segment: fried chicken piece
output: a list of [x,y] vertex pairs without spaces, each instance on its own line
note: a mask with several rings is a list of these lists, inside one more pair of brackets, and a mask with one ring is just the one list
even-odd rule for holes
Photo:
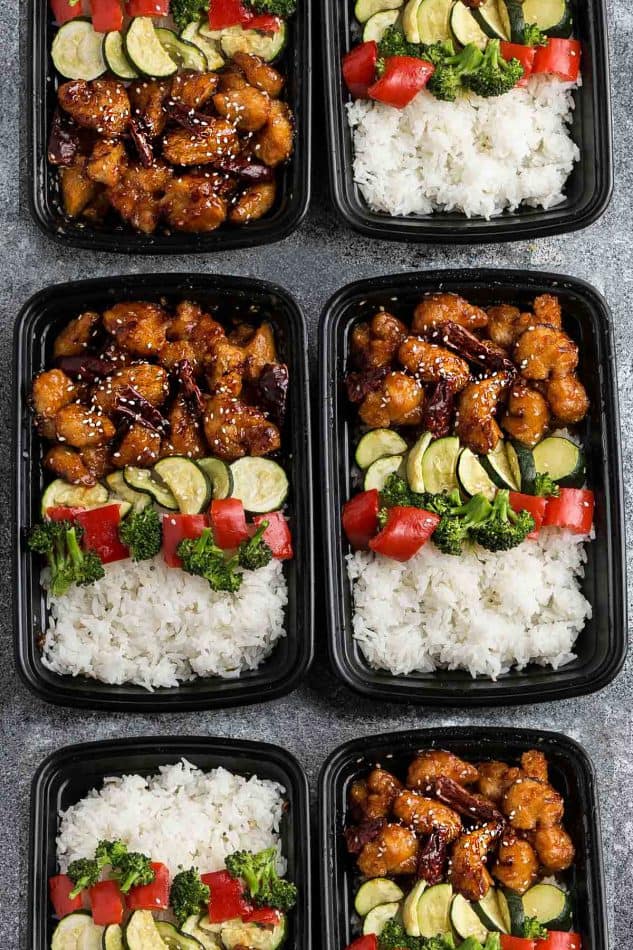
[[258,220],[270,211],[274,204],[277,190],[276,182],[258,182],[249,186],[243,191],[231,207],[228,216],[229,221],[234,224],[247,224],[252,221]]
[[134,355],[148,357],[157,354],[165,343],[168,321],[167,313],[159,305],[149,302],[140,301],[136,302],[122,302],[114,305],[103,313],[103,324],[106,330],[114,336],[118,347]]
[[417,864],[418,847],[418,841],[415,835],[411,830],[395,824],[387,824],[379,832],[376,838],[365,845],[360,854],[357,861],[360,872],[368,878],[411,874],[415,872]]
[[527,777],[532,778],[545,783],[549,780],[547,759],[542,751],[533,749],[522,753],[520,761],[522,770]]
[[222,394],[216,394],[207,400],[203,422],[205,435],[212,454],[226,461],[232,461],[245,455],[263,456],[278,450],[281,444],[279,429],[272,423],[257,408],[246,405],[236,398]]
[[110,441],[115,435],[115,427],[107,417],[99,414],[93,410],[77,403],[71,403],[58,411],[55,417],[55,425],[57,438],[61,441],[78,448],[94,445],[99,445]]
[[131,115],[140,121],[142,129],[152,138],[159,136],[164,130],[167,120],[167,113],[165,107],[165,101],[169,92],[170,86],[168,81],[141,79],[130,84],[128,90],[131,106]]
[[479,329],[487,326],[488,316],[485,311],[471,304],[463,298],[454,293],[438,293],[424,297],[415,309],[412,324],[412,332],[422,334],[430,328],[446,322],[453,322],[472,330]]
[[243,378],[245,370],[246,358],[243,348],[227,339],[219,338],[214,344],[207,360],[207,381],[211,392],[215,392],[237,396],[241,394],[243,386]]
[[92,401],[99,410],[108,415],[112,414],[115,409],[118,395],[125,389],[131,386],[153,406],[161,406],[168,394],[168,374],[163,367],[144,362],[135,364],[119,371],[113,376],[108,377],[97,384],[94,388],[91,395]]
[[133,423],[121,441],[117,449],[112,455],[113,464],[118,469],[122,469],[129,465],[144,467],[150,467],[160,458],[161,438],[158,433],[138,423]]
[[212,72],[181,71],[174,77],[171,84],[170,99],[195,110],[199,109],[207,103],[217,90],[219,82],[219,74]]
[[190,165],[207,164],[226,156],[234,157],[239,152],[240,144],[236,130],[227,119],[209,117],[207,125],[202,126],[194,133],[184,128],[175,128],[166,133],[163,140],[163,157],[172,165]]
[[393,425],[418,425],[422,419],[424,399],[424,391],[422,386],[416,379],[403,372],[395,371],[388,374],[382,381],[378,389],[367,394],[360,405],[359,414],[364,424],[372,428],[387,428]]
[[136,165],[130,166],[121,179],[114,187],[108,190],[108,197],[112,206],[124,220],[137,230],[147,234],[154,233],[159,221],[163,196],[172,176],[172,169],[160,164],[155,164],[147,168]]
[[351,340],[351,352],[352,358],[357,366],[362,369],[371,369],[390,365],[394,359],[400,345],[404,340],[407,334],[407,329],[404,323],[391,314],[385,311],[379,311],[369,323],[363,322],[356,325],[352,331]]
[[469,383],[460,394],[458,403],[456,432],[462,443],[468,447],[476,454],[486,455],[495,448],[501,436],[501,430],[494,416],[496,408],[510,381],[506,373],[498,373],[489,377]]
[[402,788],[400,781],[389,772],[381,768],[375,768],[363,779],[355,781],[350,788],[349,797],[350,811],[355,821],[362,821],[385,818],[389,815],[395,797]]
[[454,392],[459,392],[466,386],[470,378],[470,372],[468,364],[457,355],[442,347],[425,341],[417,337],[408,336],[398,349],[398,360],[410,374],[424,383],[436,383],[443,379],[451,383],[451,387]]
[[206,313],[196,304],[189,301],[183,301],[176,309],[176,316],[170,321],[167,333],[170,341],[185,341],[193,347],[199,365],[209,365],[212,358],[217,341],[225,337],[224,328],[212,317]]
[[59,444],[50,448],[43,460],[43,466],[54,473],[58,477],[72,484],[91,486],[95,485],[97,480],[84,463],[79,453],[73,448]]
[[539,861],[531,844],[527,841],[521,839],[511,832],[505,832],[502,836],[492,874],[504,887],[522,895],[536,882],[539,876]]
[[82,461],[90,473],[98,480],[102,478],[112,470],[110,445],[104,444],[103,445],[87,446],[81,449],[79,453]]
[[160,364],[169,370],[173,370],[177,364],[185,360],[189,362],[196,373],[199,367],[196,348],[193,344],[185,340],[175,340],[164,344],[158,355],[158,359]]
[[82,355],[89,346],[95,335],[96,330],[101,319],[98,313],[91,311],[86,311],[69,322],[56,336],[53,347],[53,355],[55,359],[65,357]]
[[521,334],[531,326],[537,324],[532,313],[521,312],[516,306],[504,304],[487,308],[488,322],[487,331],[490,338],[494,343],[506,349],[510,349]]
[[445,750],[433,749],[419,752],[409,765],[406,784],[408,788],[415,789],[429,790],[433,787],[435,780],[443,776],[451,779],[461,785],[470,785],[478,780],[478,768]]
[[[243,324],[239,330],[240,336],[240,346],[244,355],[244,373],[246,378],[252,381],[258,380],[265,366],[277,361],[277,354],[273,327],[269,322],[265,321],[254,329]],[[236,339],[236,334],[231,334],[230,340]]]
[[273,99],[279,98],[285,81],[283,76],[275,69],[259,57],[255,55],[242,52],[236,52],[233,57],[233,62],[244,74],[248,83],[261,91],[266,93]]
[[538,828],[547,828],[560,824],[564,810],[564,803],[560,794],[547,783],[534,778],[518,778],[505,792],[501,804],[502,810],[515,829],[528,831]]
[[130,103],[126,89],[122,83],[113,79],[96,79],[91,81],[73,80],[62,84],[58,90],[58,100],[61,107],[80,126],[94,130],[104,136],[117,136],[123,133],[127,127],[130,117]]
[[393,814],[405,825],[411,827],[418,835],[428,835],[434,832],[441,831],[447,843],[453,842],[462,832],[462,824],[460,816],[449,807],[434,799],[427,798],[417,792],[406,789],[397,794],[393,803]]
[[546,380],[568,376],[573,374],[578,364],[578,347],[563,331],[546,326],[536,326],[525,331],[518,339],[514,351],[514,359],[524,377],[533,380]]
[[260,91],[247,84],[243,89],[239,90],[218,92],[213,97],[214,107],[218,114],[226,118],[234,127],[243,132],[257,132],[267,123],[271,109],[270,99],[267,94]]
[[252,150],[254,155],[266,165],[270,167],[275,167],[289,159],[293,150],[294,131],[292,114],[288,106],[279,100],[273,100],[270,104],[270,112],[268,120],[261,130],[254,136]]
[[201,458],[206,455],[206,447],[198,421],[185,398],[181,396],[177,396],[172,405],[168,416],[170,427],[169,438],[163,439],[160,452],[161,456],[183,456],[194,459]]
[[108,214],[111,208],[110,202],[108,197],[106,191],[100,191],[95,197],[84,209],[81,216],[86,220],[96,224],[103,222]]
[[541,441],[548,428],[550,417],[547,401],[540,393],[521,382],[514,382],[510,388],[506,410],[501,420],[501,426],[511,437],[526,445],[533,446]]
[[87,157],[78,155],[73,164],[59,169],[61,195],[65,213],[71,217],[78,217],[86,208],[100,193],[101,186],[87,175]]
[[127,167],[127,155],[124,144],[120,141],[115,141],[104,139],[97,139],[86,167],[86,172],[89,178],[108,187],[112,187],[120,181]]
[[559,299],[553,295],[547,294],[536,296],[533,303],[533,308],[535,320],[534,322],[540,325],[547,325],[559,329],[562,327],[562,314]]
[[219,73],[219,89],[222,91],[235,91],[243,89],[249,84],[254,85],[256,83],[248,83],[242,72],[235,68],[228,68]]
[[218,175],[190,174],[174,178],[167,186],[161,207],[169,225],[178,230],[191,233],[207,233],[217,229],[227,218],[227,202],[216,193]]
[[554,874],[565,870],[573,864],[575,853],[575,849],[571,838],[561,825],[555,825],[548,828],[540,828],[535,832],[533,840],[534,847],[541,863],[548,874]]
[[522,774],[519,768],[500,761],[481,762],[478,766],[479,777],[477,781],[477,790],[485,797],[497,805],[500,803],[505,792]]
[[468,900],[477,901],[484,897],[492,884],[492,878],[486,867],[487,856],[496,842],[501,832],[500,826],[494,823],[488,823],[459,837],[452,847],[449,868],[449,880],[455,890]]
[[553,414],[559,423],[566,425],[578,424],[586,415],[589,408],[589,400],[585,388],[575,374],[550,379],[547,383],[545,390],[546,397]]
[[34,378],[31,394],[31,404],[36,416],[41,420],[54,418],[59,410],[75,400],[79,394],[74,382],[65,373],[58,369],[52,369],[40,373]]

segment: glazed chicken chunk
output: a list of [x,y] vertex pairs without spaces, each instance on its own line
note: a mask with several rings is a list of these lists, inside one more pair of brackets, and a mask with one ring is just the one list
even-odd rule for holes
[[510,381],[507,374],[501,373],[469,383],[460,394],[457,411],[456,430],[461,442],[477,454],[486,455],[494,449],[502,435],[500,427],[494,415],[501,397],[505,393]]
[[108,136],[119,136],[126,130],[130,117],[130,102],[125,87],[121,82],[111,79],[97,79],[90,82],[82,80],[75,80],[62,84],[58,90],[58,101],[63,110],[71,116],[77,124]]
[[380,831],[376,838],[364,846],[358,858],[358,866],[361,873],[368,877],[379,877],[411,874],[416,870],[419,844],[418,840],[413,831],[396,824],[386,824]]
[[352,331],[351,342],[351,354],[355,364],[362,369],[373,369],[390,365],[394,359],[400,345],[404,340],[407,334],[407,329],[404,323],[388,312],[382,311],[375,315],[369,323],[364,322],[356,325]]
[[352,784],[349,795],[350,807],[354,819],[358,821],[369,820],[386,817],[390,814],[394,799],[402,787],[398,779],[387,771],[380,768],[375,768],[368,774],[367,778],[356,781]]
[[145,302],[116,303],[103,314],[103,324],[106,330],[113,335],[119,347],[137,356],[146,357],[157,354],[166,341],[168,319],[164,310],[158,305]]
[[364,424],[372,428],[387,427],[391,425],[418,425],[422,419],[424,392],[422,385],[414,378],[403,372],[393,371],[386,376],[377,390],[369,393],[364,399],[359,410],[359,415]]
[[421,334],[430,329],[446,322],[452,322],[472,330],[480,329],[486,327],[488,322],[488,317],[485,311],[471,304],[463,298],[455,294],[449,293],[439,293],[424,297],[415,309],[412,324],[412,332]]
[[475,766],[461,759],[450,752],[438,749],[419,753],[412,761],[408,770],[406,783],[408,788],[426,790],[433,786],[436,779],[440,777],[447,777],[462,785],[470,785],[478,780],[478,771]]

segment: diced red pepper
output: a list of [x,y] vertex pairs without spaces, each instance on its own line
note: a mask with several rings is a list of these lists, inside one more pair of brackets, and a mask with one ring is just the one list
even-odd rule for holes
[[268,521],[268,527],[264,530],[263,539],[270,547],[274,558],[281,560],[292,559],[293,555],[292,537],[287,520],[280,510],[263,515],[258,515],[253,518],[253,524],[257,527],[264,521]]
[[389,509],[385,526],[369,543],[371,550],[399,561],[406,561],[416,554],[432,535],[440,520],[436,514],[420,509],[412,507],[400,507],[396,506]]
[[112,31],[120,31],[123,24],[123,12],[121,0],[90,0],[93,28],[96,32],[105,33]]
[[534,59],[533,74],[543,73],[556,75],[563,81],[575,82],[578,78],[580,70],[581,54],[581,44],[579,40],[557,38],[551,37],[546,45],[538,48]]
[[140,16],[153,17],[163,17],[169,15],[170,0],[127,0],[127,14],[132,17]]
[[516,85],[519,86],[525,86],[533,70],[533,66],[537,50],[536,48],[519,44],[501,41],[500,46],[501,55],[505,60],[509,61],[514,58],[520,62],[523,68],[523,75]]
[[94,551],[103,563],[109,563],[127,558],[129,554],[128,548],[119,540],[118,528],[120,523],[120,505],[116,503],[91,509],[78,510],[75,515],[75,521],[83,527],[84,533],[82,542],[85,549]]
[[127,905],[129,910],[154,910],[165,909],[169,906],[170,876],[167,866],[159,862],[152,862],[151,866],[155,874],[154,881],[149,884],[132,887],[127,896]]
[[74,888],[74,883],[67,874],[58,874],[49,878],[49,896],[54,909],[55,915],[60,918],[82,909],[83,903],[81,893],[74,898],[70,898],[70,893]]
[[568,529],[577,534],[589,534],[593,521],[595,502],[593,491],[584,489],[561,488],[558,497],[549,497],[543,524],[547,526],[555,526]]
[[378,937],[374,934],[368,934],[355,939],[345,950],[378,950]]
[[77,513],[85,509],[63,506],[54,506],[46,509],[46,519],[53,521],[74,521]]
[[281,919],[281,913],[273,908],[263,907],[261,908],[256,908],[247,913],[242,919],[246,923],[255,923],[264,926],[276,926]]
[[535,528],[527,537],[533,539],[537,537],[544,520],[548,502],[548,498],[510,491],[509,496],[510,506],[515,512],[519,512],[523,510],[528,511],[533,517],[535,524]]
[[367,549],[370,541],[376,533],[378,528],[379,494],[377,489],[372,489],[358,494],[345,503],[342,514],[342,522],[345,533],[351,545],[356,549]]
[[178,568],[182,566],[182,561],[176,552],[179,544],[183,539],[197,539],[208,525],[206,514],[164,514],[162,522],[163,546],[163,555],[165,562],[169,567]]
[[415,57],[403,56],[393,56],[386,59],[384,72],[380,78],[369,87],[368,92],[369,97],[396,108],[401,109],[410,103],[413,99],[426,85],[434,70],[434,66],[430,63]]
[[72,4],[70,0],[50,0],[51,9],[56,23],[61,25],[83,15],[81,0]]
[[377,43],[373,41],[367,41],[356,46],[343,57],[342,64],[343,77],[349,91],[355,98],[368,99],[368,89],[375,80],[378,51]]
[[210,887],[209,915],[210,923],[221,923],[229,919],[240,918],[244,919],[253,909],[245,897],[244,887],[240,879],[232,877],[228,871],[220,871],[202,875],[201,880]]
[[211,0],[209,7],[209,25],[212,30],[219,30],[239,25],[251,29],[274,33],[280,29],[281,21],[278,17],[268,14],[256,14],[239,0]]
[[254,14],[248,10],[248,15],[242,24],[245,28],[257,30],[261,32],[272,33],[278,32],[281,27],[281,18],[270,14]]
[[511,936],[506,934],[501,934],[501,946],[502,950],[534,950],[535,945],[535,941],[531,939]]
[[125,910],[125,901],[118,882],[114,880],[105,880],[89,888],[89,895],[93,920],[96,925],[103,926],[121,923]]
[[549,931],[548,937],[535,942],[535,950],[582,950],[582,940],[579,934],[571,932],[553,931]]
[[210,522],[215,543],[224,550],[237,548],[240,543],[250,537],[246,522],[243,504],[239,499],[233,498],[212,501],[210,509]]

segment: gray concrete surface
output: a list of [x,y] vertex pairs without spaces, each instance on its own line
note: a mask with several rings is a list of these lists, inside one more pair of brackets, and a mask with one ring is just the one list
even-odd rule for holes
[[[24,6],[0,0],[0,63],[4,90],[0,119],[0,218],[0,358],[6,369],[0,376],[0,511],[10,511],[10,419],[12,400],[10,373],[12,327],[19,308],[32,293],[53,282],[119,273],[205,271],[270,278],[285,285],[302,304],[312,331],[312,356],[319,311],[329,295],[342,285],[360,277],[435,267],[481,265],[550,270],[591,280],[608,299],[614,315],[618,357],[627,510],[630,518],[633,502],[630,477],[633,463],[633,285],[631,221],[633,185],[630,51],[633,47],[633,15],[624,0],[610,6],[614,111],[616,189],[611,207],[601,221],[584,232],[533,243],[468,248],[422,247],[368,241],[339,226],[330,207],[324,185],[323,140],[317,121],[314,198],[310,215],[299,231],[280,245],[222,255],[146,259],[64,250],[41,235],[30,219],[26,205],[24,155],[20,156],[20,139],[23,135],[23,85],[28,57],[18,17]],[[26,906],[25,884],[29,782],[38,763],[53,750],[75,741],[150,734],[211,734],[267,740],[285,745],[305,764],[313,786],[325,754],[346,739],[383,730],[446,724],[502,724],[558,730],[580,741],[593,759],[599,778],[613,950],[633,948],[633,783],[630,759],[633,752],[633,659],[610,687],[589,698],[522,708],[497,708],[466,712],[383,705],[363,701],[340,686],[320,657],[304,685],[294,695],[273,704],[223,712],[137,717],[78,712],[48,706],[33,697],[16,678],[11,645],[8,514],[0,518],[0,697],[2,704],[0,778],[0,950],[27,946],[19,936]],[[323,644],[325,626],[317,610],[316,637]]]

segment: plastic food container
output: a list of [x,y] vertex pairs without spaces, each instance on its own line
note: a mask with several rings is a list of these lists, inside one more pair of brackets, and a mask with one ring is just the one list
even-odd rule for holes
[[[27,686],[47,701],[63,705],[119,711],[171,711],[224,707],[272,699],[294,690],[308,668],[313,655],[313,565],[311,455],[306,331],[303,315],[293,298],[279,287],[256,279],[195,275],[153,275],[110,277],[52,286],[31,298],[20,312],[15,328],[15,487],[14,540],[15,640],[17,668]],[[289,599],[285,610],[286,636],[280,640],[269,659],[256,670],[235,679],[202,679],[150,692],[136,685],[111,686],[85,677],[59,676],[43,667],[36,638],[46,629],[47,611],[39,580],[41,561],[27,550],[24,531],[38,518],[44,476],[41,468],[42,444],[34,430],[27,399],[33,376],[46,366],[55,335],[65,322],[83,309],[102,310],[120,300],[165,300],[169,304],[188,298],[219,307],[219,317],[239,315],[269,319],[274,326],[280,357],[288,363],[290,372],[289,409],[283,431],[281,460],[291,482],[288,509],[292,529],[295,557],[285,565]]]
[[277,199],[273,208],[264,218],[244,227],[225,226],[206,234],[177,232],[146,235],[134,232],[129,226],[109,224],[98,228],[87,222],[69,220],[63,213],[59,198],[58,171],[47,162],[47,148],[50,125],[57,100],[57,87],[60,80],[53,66],[50,55],[51,44],[56,31],[48,4],[31,0],[28,9],[30,67],[28,71],[27,100],[29,104],[28,145],[29,205],[35,221],[47,236],[67,245],[97,251],[110,251],[140,254],[169,254],[202,253],[258,246],[279,241],[296,229],[306,213],[310,197],[311,87],[312,59],[311,36],[312,13],[310,3],[299,4],[296,12],[287,22],[287,46],[278,64],[286,79],[286,97],[296,119],[295,150],[290,162],[279,171]]
[[571,892],[574,896],[575,928],[582,935],[582,946],[588,950],[607,950],[608,944],[603,863],[596,779],[591,762],[580,745],[563,735],[538,730],[464,727],[442,728],[391,733],[365,737],[347,742],[334,751],[323,766],[319,782],[320,864],[324,945],[331,950],[344,950],[353,937],[353,910],[354,887],[358,879],[352,859],[347,853],[342,833],[347,810],[347,796],[350,783],[377,763],[398,775],[402,774],[416,751],[432,747],[445,749],[474,762],[488,759],[517,760],[522,752],[532,748],[540,749],[548,759],[552,784],[565,798],[565,825],[573,840],[576,850],[575,864],[568,874]]
[[[451,706],[484,704],[541,702],[593,692],[608,684],[622,667],[627,651],[626,573],[624,543],[620,437],[613,334],[607,302],[588,283],[564,276],[535,272],[484,270],[446,270],[390,276],[356,283],[343,288],[326,304],[321,323],[320,395],[322,451],[321,463],[330,657],[337,674],[349,687],[376,699]],[[503,302],[529,305],[536,294],[553,293],[561,299],[566,328],[580,346],[579,374],[588,391],[591,404],[588,417],[582,425],[591,486],[596,495],[595,538],[588,546],[583,591],[594,611],[575,644],[576,660],[556,671],[535,665],[502,676],[496,681],[472,677],[465,671],[440,671],[399,676],[369,667],[352,635],[353,606],[345,562],[349,547],[341,529],[341,507],[352,493],[352,454],[358,427],[356,409],[348,402],[343,383],[351,330],[356,323],[372,316],[381,305],[396,315],[409,319],[422,294],[435,291],[455,291],[482,307]]]
[[527,208],[489,220],[468,217],[457,213],[441,213],[395,217],[371,211],[354,180],[352,137],[347,121],[345,105],[350,99],[341,74],[341,58],[352,47],[353,4],[323,0],[324,32],[323,53],[328,134],[331,194],[336,208],[347,224],[368,237],[442,244],[477,243],[532,239],[584,228],[599,218],[609,204],[613,183],[610,96],[606,9],[601,0],[573,3],[574,34],[582,43],[582,86],[575,94],[576,105],[572,127],[572,136],[582,154],[565,186],[566,201],[548,210]]
[[303,769],[294,757],[284,749],[265,743],[214,737],[151,737],[97,742],[68,746],[53,753],[38,768],[32,783],[29,866],[28,945],[33,950],[49,950],[55,923],[48,897],[48,878],[57,872],[56,849],[59,811],[66,809],[102,783],[104,777],[131,774],[150,775],[157,772],[160,766],[175,764],[183,757],[203,770],[222,767],[235,773],[276,781],[284,786],[288,808],[282,820],[281,835],[282,848],[288,862],[288,877],[296,883],[299,893],[297,905],[289,915],[289,945],[311,950],[311,882],[308,783]]

